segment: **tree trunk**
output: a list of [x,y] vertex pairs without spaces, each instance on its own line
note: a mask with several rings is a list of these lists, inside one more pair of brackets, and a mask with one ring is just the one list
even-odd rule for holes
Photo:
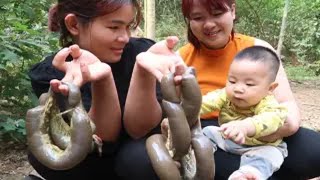
[[144,37],[149,38],[154,40],[155,38],[155,0],[144,0],[144,4],[145,16],[144,14],[145,19],[144,34],[145,32]]
[[287,17],[289,5],[289,0],[285,0],[285,4],[283,12],[282,24],[281,26],[279,38],[277,49],[277,53],[280,57],[281,54],[281,51],[283,44],[285,32],[286,24]]

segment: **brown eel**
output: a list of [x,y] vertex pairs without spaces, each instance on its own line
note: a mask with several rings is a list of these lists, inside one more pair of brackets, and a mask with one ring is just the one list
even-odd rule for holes
[[[78,87],[70,83],[64,83],[69,87],[68,106],[68,110],[62,113],[57,105],[56,94],[50,88],[48,93],[42,95],[39,99],[39,106],[36,107],[27,111],[26,120],[26,125],[28,148],[39,161],[49,168],[56,170],[64,170],[72,168],[79,163],[86,157],[88,153],[92,151],[94,127],[87,113],[84,109],[82,104],[80,91]],[[61,114],[66,114],[70,121],[70,125],[65,122]]]
[[153,167],[156,173],[161,180],[173,180],[177,179],[198,180],[210,180],[214,179],[215,170],[214,157],[214,153],[212,145],[208,138],[203,135],[201,131],[201,125],[199,115],[202,98],[200,89],[197,82],[193,68],[188,68],[182,77],[181,92],[181,97],[177,95],[176,88],[173,79],[173,73],[163,77],[161,81],[161,90],[163,94],[163,98],[162,107],[164,112],[167,116],[162,123],[162,134],[156,134],[149,137],[146,143],[146,148]]

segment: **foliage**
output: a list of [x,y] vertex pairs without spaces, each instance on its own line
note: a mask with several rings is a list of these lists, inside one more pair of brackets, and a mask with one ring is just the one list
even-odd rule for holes
[[[46,32],[46,13],[50,4],[47,0],[34,1],[32,0],[9,0],[1,0],[0,5],[0,77],[0,99],[2,103],[0,105],[1,114],[0,121],[0,133],[5,134],[10,134],[11,137],[25,135],[21,131],[24,127],[22,119],[24,118],[26,110],[36,104],[36,99],[33,95],[27,73],[32,64],[41,60],[46,52],[48,52],[57,47],[57,40],[51,35]],[[10,111],[12,113],[3,113]]]
[[292,33],[288,34],[288,37],[286,38],[285,45],[287,47],[288,51],[295,55],[303,65],[307,65],[319,75],[320,67],[320,6],[320,0],[310,1],[294,0],[295,3],[291,10],[289,18],[290,23],[288,27]]
[[9,141],[10,139],[15,141],[18,142],[24,142],[25,140],[26,133],[25,126],[25,120],[23,119],[13,119],[9,117],[2,116],[1,118],[5,119],[5,121],[4,122],[0,122],[0,141]]
[[174,35],[179,37],[180,38],[180,42],[178,46],[178,47],[186,43],[186,28],[184,20],[182,16],[181,9],[181,0],[157,0],[156,3],[156,41],[163,40],[165,37]]
[[315,76],[315,72],[308,70],[310,69],[306,66],[298,66],[286,65],[285,68],[286,73],[289,79],[292,80],[297,81],[312,80],[316,80],[320,78]]
[[[320,0],[309,1],[299,0],[292,0],[290,3],[284,40],[284,49],[281,51],[285,61],[289,61],[294,64],[306,65],[311,64],[310,67],[314,67],[314,71],[320,71],[319,61],[320,53]],[[256,1],[240,0],[237,3],[237,14],[240,19],[237,25],[237,30],[244,33],[263,39],[267,41],[276,48],[279,37],[280,28],[284,3],[284,1],[276,0],[263,1],[263,0]]]

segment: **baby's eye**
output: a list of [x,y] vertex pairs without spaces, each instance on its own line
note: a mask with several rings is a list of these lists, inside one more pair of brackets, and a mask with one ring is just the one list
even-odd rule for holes
[[228,83],[235,84],[235,81],[233,80],[227,80],[230,82]]
[[245,85],[250,86],[254,86],[256,85],[252,83],[248,83]]

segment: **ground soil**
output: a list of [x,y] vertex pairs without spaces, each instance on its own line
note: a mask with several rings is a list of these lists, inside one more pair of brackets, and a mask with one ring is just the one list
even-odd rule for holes
[[[291,84],[295,96],[301,109],[302,117],[302,126],[310,128],[315,130],[320,131],[320,81],[310,81],[302,82],[292,81]],[[9,142],[0,144],[0,180],[21,180],[24,176],[28,174],[33,170],[30,166],[27,161],[26,152],[26,147],[25,145],[10,143]]]

